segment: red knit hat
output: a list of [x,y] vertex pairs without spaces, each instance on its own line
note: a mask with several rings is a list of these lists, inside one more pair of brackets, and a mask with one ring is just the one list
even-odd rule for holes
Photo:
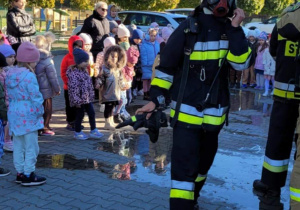
[[35,45],[30,42],[23,42],[18,49],[17,53],[17,57],[16,58],[18,62],[22,62],[29,63],[38,62],[40,58],[40,53],[38,49],[37,49]]

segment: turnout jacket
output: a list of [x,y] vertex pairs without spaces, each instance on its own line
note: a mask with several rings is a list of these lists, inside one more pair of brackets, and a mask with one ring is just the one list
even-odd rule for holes
[[[274,100],[282,101],[287,102],[295,102],[299,103],[300,95],[297,96],[295,89],[295,77],[297,69],[297,64],[300,68],[299,60],[298,63],[295,60],[297,51],[298,43],[289,40],[285,38],[278,34],[277,26],[276,24],[272,32],[270,43],[270,53],[272,56],[276,56],[276,69],[275,73],[274,94]],[[299,95],[299,90],[298,93]]]
[[[189,57],[189,69],[188,78],[179,112],[177,125],[193,128],[201,128],[212,131],[219,131],[224,124],[229,108],[228,68],[230,64],[234,70],[243,70],[249,67],[251,55],[251,50],[241,27],[232,27],[230,19],[219,19],[212,15],[201,12],[196,18],[199,26],[199,30],[193,50]],[[165,91],[170,90],[172,99],[170,117],[174,117],[176,104],[180,87],[180,82],[183,69],[184,53],[185,44],[187,36],[185,32],[188,27],[188,19],[180,24],[178,28],[173,32],[161,54],[160,65],[156,67],[156,75],[151,84],[150,94],[153,102],[157,104],[157,97],[163,95]],[[222,59],[226,56],[226,61],[223,66],[211,94],[208,106],[203,110],[196,109],[199,104],[205,99],[210,87],[221,64]]]

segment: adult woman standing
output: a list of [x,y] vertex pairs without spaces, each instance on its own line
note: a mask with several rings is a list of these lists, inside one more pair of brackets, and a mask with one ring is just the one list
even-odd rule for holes
[[109,22],[106,18],[108,8],[107,3],[101,1],[95,4],[95,8],[92,15],[86,19],[85,20],[82,28],[79,34],[82,33],[86,33],[90,35],[92,37],[93,41],[91,51],[93,55],[94,59],[96,58],[98,53],[102,51],[104,47],[103,42],[105,38],[109,36],[110,31]]
[[27,41],[31,41],[31,36],[35,34],[36,32],[35,26],[32,18],[25,10],[26,2],[27,4],[26,0],[10,0],[12,8],[9,10],[6,16],[7,18],[7,31],[9,42],[12,44],[17,43],[21,43]]

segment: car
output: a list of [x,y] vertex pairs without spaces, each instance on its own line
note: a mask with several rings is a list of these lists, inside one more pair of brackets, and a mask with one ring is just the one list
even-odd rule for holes
[[160,27],[161,28],[166,26],[170,23],[174,29],[178,27],[180,23],[186,19],[188,17],[185,15],[175,14],[163,12],[159,12],[141,11],[122,11],[118,13],[118,14],[123,24],[127,26],[127,27],[131,25],[131,24],[135,24],[138,28],[145,32],[147,32],[147,31],[149,27],[152,22],[157,22]]
[[275,25],[277,20],[277,16],[276,16],[274,17],[273,17],[262,22],[253,22],[245,24],[244,27],[245,27],[252,30],[256,29],[256,28],[260,30],[260,31],[264,31],[269,34],[273,32],[272,31]]
[[174,9],[168,9],[164,11],[166,12],[176,14],[180,14],[188,16],[192,14],[194,10],[194,8],[178,8]]

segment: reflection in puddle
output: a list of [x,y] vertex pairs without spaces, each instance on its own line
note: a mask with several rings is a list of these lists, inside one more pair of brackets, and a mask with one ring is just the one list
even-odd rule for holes
[[[130,158],[131,162],[135,164],[136,168],[136,172],[132,173],[132,177],[136,179],[141,175],[144,179],[149,174],[165,176],[170,170],[169,164],[170,160],[171,151],[172,143],[172,133],[170,129],[166,128],[162,128],[160,131],[160,136],[157,143],[152,143],[149,139],[148,134],[136,134],[124,131],[120,132],[116,132],[110,135],[107,142],[101,142],[96,144],[96,149],[103,151],[121,155]],[[137,172],[140,175],[136,176]],[[154,176],[153,179],[157,179]]]
[[130,162],[129,162],[125,164],[121,164],[113,165],[91,159],[85,158],[87,159],[76,159],[75,156],[67,154],[41,154],[39,155],[38,155],[36,167],[39,168],[54,168],[58,169],[79,170],[86,170],[91,169],[98,170],[109,175],[112,179],[129,180],[130,178],[130,174],[131,168],[135,167],[134,163]]

